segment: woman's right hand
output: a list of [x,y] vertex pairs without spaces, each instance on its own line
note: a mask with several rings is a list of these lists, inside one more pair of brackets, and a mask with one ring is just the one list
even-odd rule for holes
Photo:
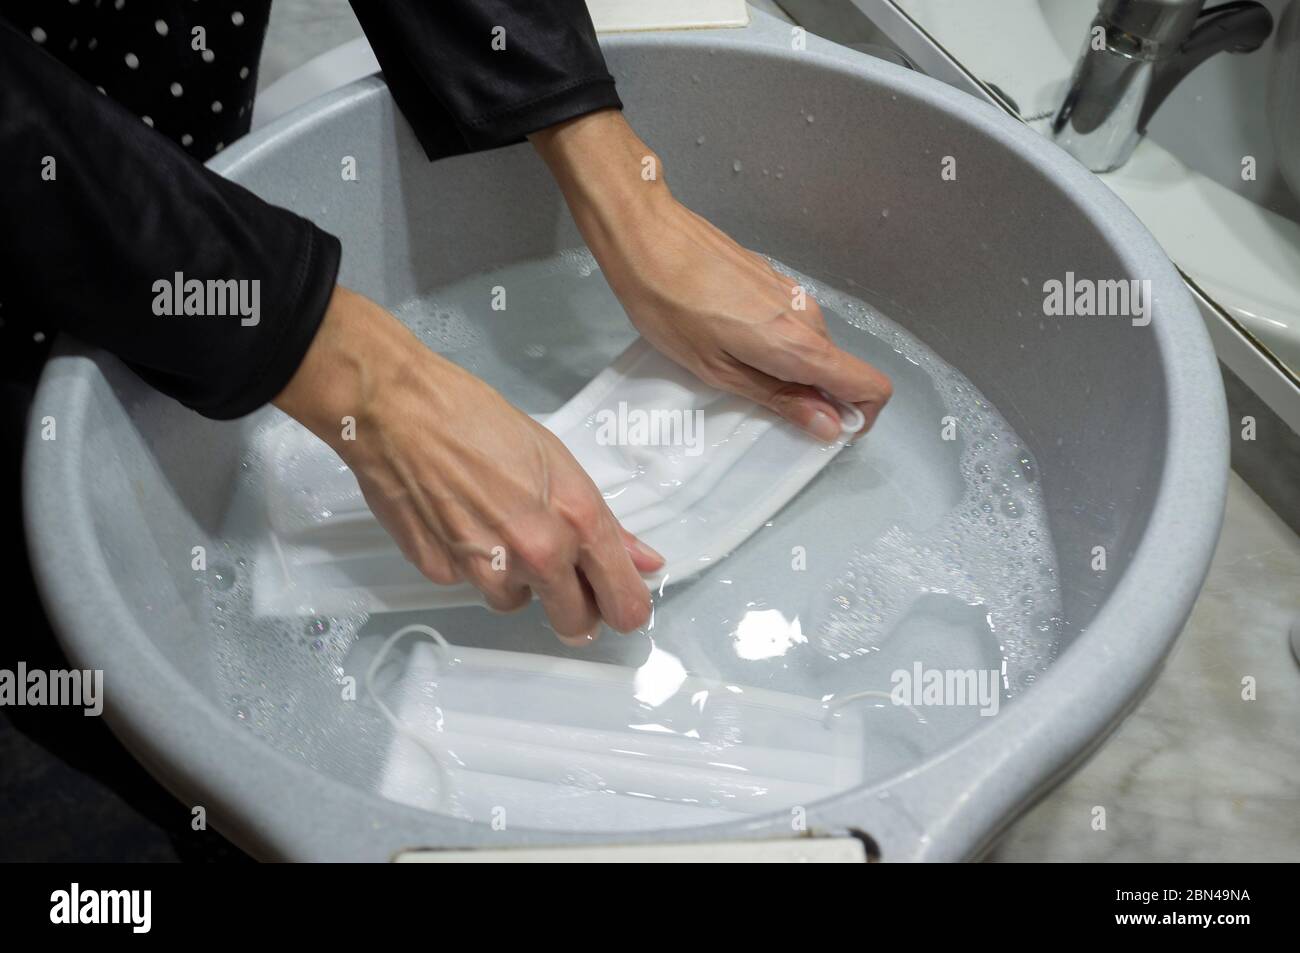
[[640,573],[660,569],[663,559],[620,527],[594,484],[559,439],[509,403],[483,381],[429,350],[396,318],[366,298],[339,286],[303,363],[274,403],[326,441],[355,473],[370,508],[407,557],[429,580],[446,585],[466,580],[480,590],[493,610],[514,611],[538,596],[557,635],[567,644],[581,644],[596,638],[602,620],[621,633],[643,626],[650,617],[650,595]]

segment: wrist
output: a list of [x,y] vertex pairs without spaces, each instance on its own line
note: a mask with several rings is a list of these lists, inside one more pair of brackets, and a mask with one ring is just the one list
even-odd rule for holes
[[601,229],[618,227],[629,218],[653,209],[671,198],[661,159],[632,129],[620,111],[606,108],[555,125],[530,135],[530,140],[548,166],[585,237],[589,228]]
[[311,430],[343,457],[356,447],[355,434],[362,421],[371,417],[373,405],[387,378],[397,373],[416,356],[411,346],[418,343],[400,322],[366,297],[336,285],[318,331],[295,374],[272,403]]

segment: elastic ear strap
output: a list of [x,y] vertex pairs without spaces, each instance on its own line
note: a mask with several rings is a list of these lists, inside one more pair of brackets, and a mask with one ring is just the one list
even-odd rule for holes
[[[834,715],[836,710],[851,702],[865,698],[876,698],[888,701],[894,702],[893,696],[887,692],[875,690],[864,690],[845,695],[830,702],[826,707],[824,722],[829,728],[829,720]],[[922,725],[928,724],[923,714],[910,704],[901,703],[899,707],[904,707],[916,718],[918,723]]]
[[389,637],[378,650],[365,675],[365,686],[376,705],[395,731],[413,741],[429,755],[434,765],[437,777],[437,789],[435,793],[435,809],[441,809],[448,786],[447,772],[440,757],[440,752],[424,739],[422,734],[409,727],[393,713],[377,692],[374,682],[377,672],[394,645],[403,638],[412,634],[419,634],[431,640],[444,652],[452,647],[438,631],[429,626],[421,624],[411,624],[400,629]]

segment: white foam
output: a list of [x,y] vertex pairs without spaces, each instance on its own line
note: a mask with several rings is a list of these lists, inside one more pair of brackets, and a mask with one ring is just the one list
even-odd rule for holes
[[[964,486],[960,501],[936,524],[922,532],[896,525],[860,550],[831,586],[835,607],[818,642],[830,655],[862,654],[878,649],[921,595],[941,593],[987,611],[987,621],[1006,664],[1008,698],[1027,687],[1053,661],[1060,634],[1061,612],[1055,555],[1034,459],[1003,416],[966,377],[914,336],[861,301],[774,263],[804,285],[821,306],[889,345],[928,375],[953,423],[953,432],[960,449],[959,470]],[[942,439],[942,421],[934,421],[934,432]]]

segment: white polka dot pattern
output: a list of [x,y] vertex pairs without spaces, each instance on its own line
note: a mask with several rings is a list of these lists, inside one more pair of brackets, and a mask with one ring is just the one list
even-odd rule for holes
[[245,0],[229,5],[193,0],[0,0],[0,18],[8,19],[33,40],[78,72],[102,93],[116,99],[139,117],[143,124],[176,141],[197,158],[206,158],[245,133],[250,125],[256,84],[256,68],[269,14],[270,0]]

